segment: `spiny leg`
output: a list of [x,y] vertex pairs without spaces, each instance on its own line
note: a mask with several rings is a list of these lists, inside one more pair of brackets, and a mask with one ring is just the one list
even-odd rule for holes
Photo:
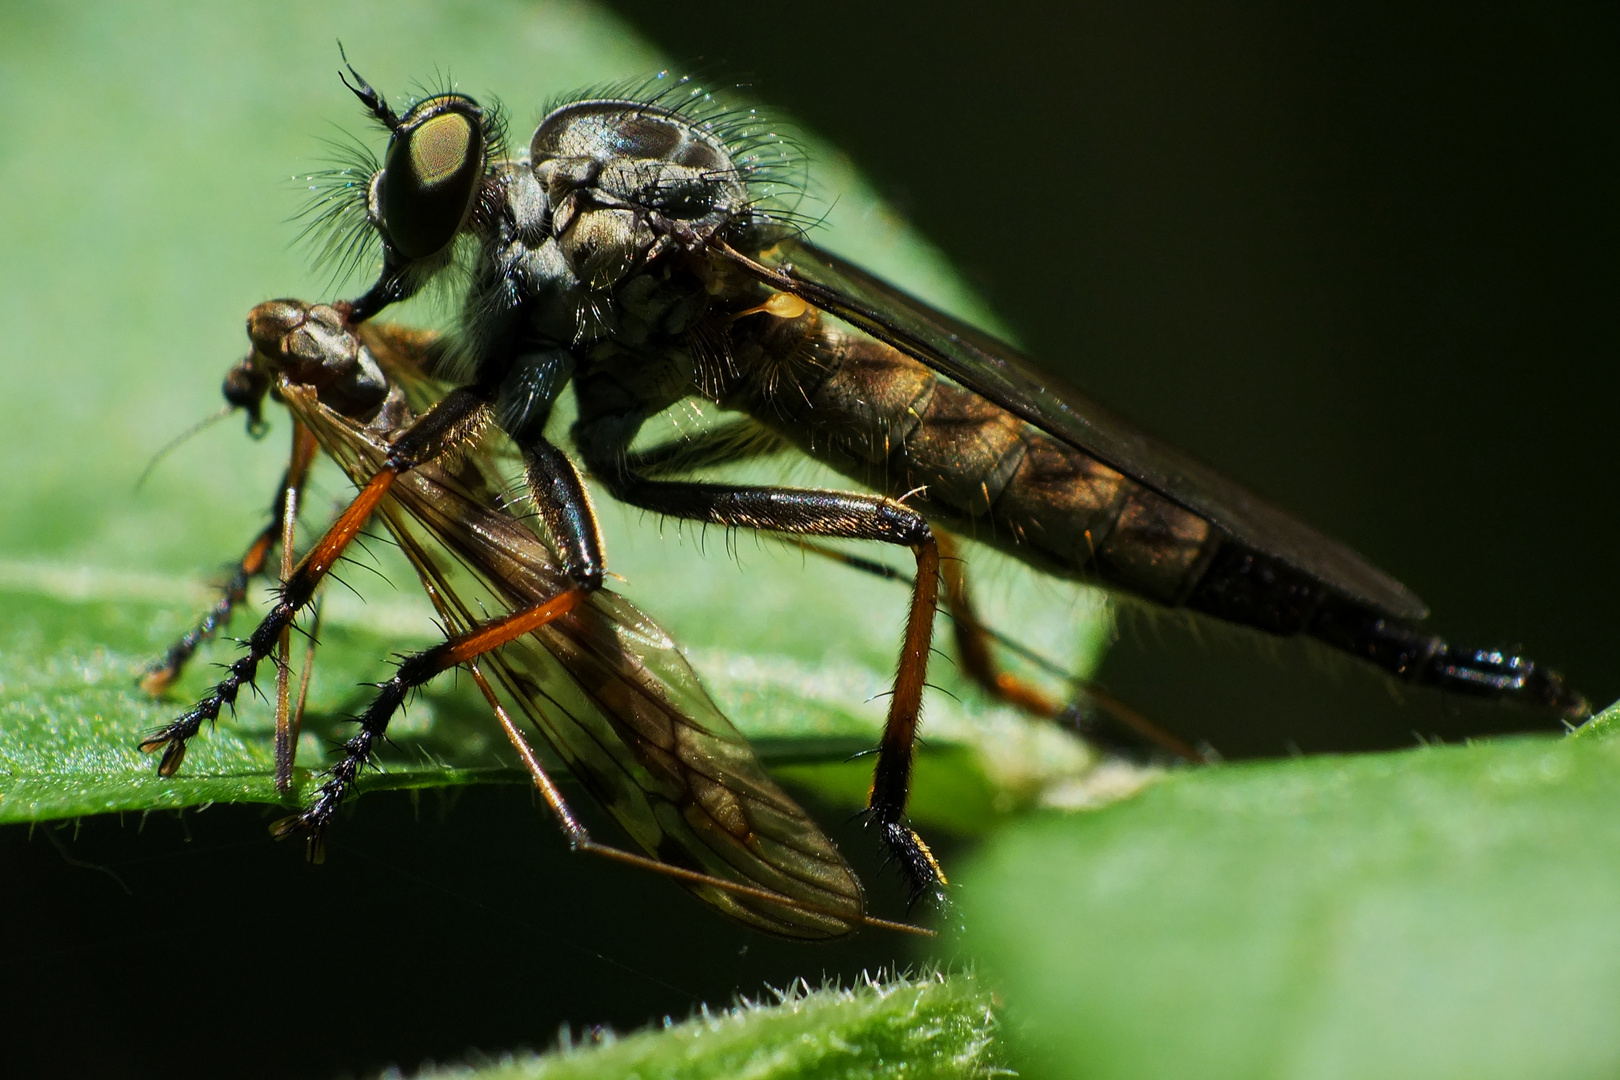
[[[947,609],[952,618],[954,637],[963,672],[993,697],[1042,718],[1064,723],[1075,722],[1079,709],[1050,696],[996,663],[991,646],[992,633],[976,612],[968,582],[965,560],[959,557],[955,540],[941,533],[942,575],[945,585]],[[1107,748],[1140,747],[1143,740],[1186,761],[1206,762],[1205,754],[1112,695],[1087,684],[1078,684],[1079,692],[1093,702],[1106,715],[1129,733],[1130,741],[1122,743],[1119,733],[1111,732],[1094,723],[1075,723],[1082,734]]]
[[295,500],[301,491],[317,449],[313,434],[296,424],[289,464],[272,503],[270,521],[248,547],[214,605],[195,626],[165,652],[164,656],[146,669],[138,682],[142,690],[153,695],[161,694],[178,678],[186,664],[202,644],[211,639],[228,620],[236,607],[245,599],[249,582],[265,570],[269,555],[282,535],[289,500]]
[[259,664],[275,650],[283,630],[312,599],[316,591],[401,473],[438,457],[471,438],[489,415],[486,396],[466,388],[451,392],[390,445],[387,461],[318,541],[311,548],[281,587],[279,598],[246,641],[247,652],[228,667],[226,675],[197,705],[139,744],[143,752],[163,751],[158,773],[173,776],[183,760],[188,740],[196,735],[204,722],[214,722],[223,708],[233,706],[242,687],[252,683]]
[[384,738],[392,716],[404,703],[410,693],[443,671],[471,661],[570,612],[588,593],[576,586],[544,602],[497,619],[402,660],[393,677],[379,686],[379,693],[356,719],[361,729],[343,745],[343,756],[329,771],[311,804],[300,814],[280,821],[271,829],[278,838],[302,832],[310,836],[312,858],[320,859],[320,838],[375,751],[377,742]]
[[[746,528],[794,535],[877,541],[910,547],[918,565],[900,657],[867,809],[888,852],[906,878],[914,898],[945,885],[944,875],[925,843],[904,821],[938,592],[939,550],[932,530],[922,515],[894,499],[850,492],[650,480],[627,471],[617,453],[598,454],[590,463],[618,499],[657,513],[734,528]],[[581,444],[589,449],[593,442],[587,437]]]

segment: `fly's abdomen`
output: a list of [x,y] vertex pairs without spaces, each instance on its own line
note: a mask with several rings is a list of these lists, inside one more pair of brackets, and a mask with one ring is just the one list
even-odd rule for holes
[[865,338],[826,332],[814,342],[813,362],[797,365],[791,388],[777,380],[769,407],[752,410],[809,452],[840,471],[894,497],[908,497],[921,510],[959,532],[998,547],[1045,570],[1088,579],[1174,606],[1191,594],[1219,546],[1222,535],[1204,519],[1172,503],[1087,454],[1048,435],[977,394],[948,381],[900,352]]
[[857,481],[910,503],[951,530],[985,541],[1042,570],[1081,579],[1277,635],[1306,634],[1408,680],[1469,694],[1518,697],[1581,717],[1586,703],[1553,672],[1515,655],[1492,650],[1458,651],[1399,612],[1384,609],[1290,563],[1285,556],[1238,540],[1211,522],[1076,447],[1041,430],[883,343],[827,326],[812,308],[793,318],[773,319],[731,340],[741,376],[724,396],[816,457]]

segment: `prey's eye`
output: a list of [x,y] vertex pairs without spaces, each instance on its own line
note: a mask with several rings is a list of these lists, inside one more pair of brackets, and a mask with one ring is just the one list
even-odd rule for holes
[[483,175],[486,151],[482,109],[472,99],[459,95],[444,95],[421,102],[400,119],[390,143],[378,185],[379,211],[389,240],[402,256],[412,260],[430,256],[446,248],[466,221]]

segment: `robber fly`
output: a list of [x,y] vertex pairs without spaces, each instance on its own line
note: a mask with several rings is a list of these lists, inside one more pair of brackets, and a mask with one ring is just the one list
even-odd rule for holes
[[[217,688],[149,741],[172,770],[187,739],[235,698],[364,522],[402,478],[465,447],[487,423],[497,424],[522,455],[527,485],[558,556],[558,590],[529,609],[531,622],[573,611],[601,592],[606,562],[579,469],[544,433],[556,397],[571,384],[578,408],[570,436],[580,461],[614,498],[668,517],[810,538],[876,541],[908,548],[917,568],[869,801],[869,821],[918,893],[944,884],[938,865],[904,817],[941,572],[940,534],[974,535],[1040,570],[1279,635],[1309,635],[1409,682],[1583,716],[1587,704],[1547,667],[1502,651],[1458,649],[1418,625],[1428,613],[1419,598],[1365,560],[1038,372],[1006,345],[915,300],[815,246],[758,192],[772,178],[777,144],[759,132],[750,113],[725,110],[685,83],[656,80],[646,88],[565,102],[543,119],[523,156],[507,153],[500,113],[456,92],[433,95],[399,114],[350,66],[344,81],[390,138],[367,183],[336,191],[330,214],[336,244],[379,247],[382,271],[367,292],[338,309],[352,328],[436,281],[465,282],[460,332],[429,362],[434,376],[455,385],[391,440],[355,500],[285,580],[279,598]],[[866,491],[744,486],[671,476],[671,454],[631,447],[648,420],[690,397],[741,413],[753,443],[726,429],[681,448],[691,469],[751,447],[791,444],[847,476]],[[992,692],[1018,700],[1019,684],[985,664],[978,673]],[[380,734],[397,696],[384,693],[362,721]],[[237,388],[245,405],[266,389],[258,383]]]

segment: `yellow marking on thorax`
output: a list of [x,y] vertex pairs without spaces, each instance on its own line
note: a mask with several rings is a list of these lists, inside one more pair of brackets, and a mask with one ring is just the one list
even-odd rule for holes
[[780,319],[796,319],[804,315],[809,306],[805,300],[791,293],[775,292],[760,305],[737,313],[731,318],[738,319],[753,314],[764,313]]

